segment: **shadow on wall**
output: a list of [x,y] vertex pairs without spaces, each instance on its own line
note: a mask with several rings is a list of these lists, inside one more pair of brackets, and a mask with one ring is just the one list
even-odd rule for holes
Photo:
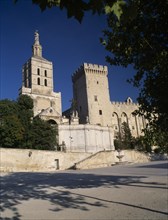
[[[32,199],[45,201],[52,205],[54,208],[47,211],[53,212],[57,212],[68,208],[81,210],[88,211],[92,209],[92,207],[108,207],[108,203],[119,204],[128,207],[143,209],[154,212],[165,214],[166,213],[155,210],[148,209],[148,208],[131,204],[98,198],[84,195],[76,193],[70,189],[83,189],[98,188],[103,186],[105,188],[120,188],[124,185],[132,187],[133,186],[139,187],[160,188],[166,189],[166,187],[158,183],[143,182],[142,179],[147,177],[143,176],[132,176],[102,175],[98,175],[83,173],[76,173],[73,171],[64,173],[14,173],[0,177],[0,193],[1,195],[0,212],[2,216],[5,211],[10,211],[14,217],[12,219],[21,220],[22,218],[21,214],[19,213],[18,206],[23,203]],[[0,219],[7,220],[11,219],[7,217],[2,219],[0,216]],[[93,200],[88,200],[89,197]]]

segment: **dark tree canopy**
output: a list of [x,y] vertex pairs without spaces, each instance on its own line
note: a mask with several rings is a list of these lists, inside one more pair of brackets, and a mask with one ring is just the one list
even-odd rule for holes
[[[141,104],[139,113],[144,114],[150,122],[150,125],[155,127],[164,131],[168,131],[168,101],[166,92],[168,84],[168,66],[167,68],[168,53],[167,49],[168,43],[168,1],[159,1],[155,0],[151,1],[141,0],[142,1],[136,0],[132,1],[127,1],[123,8],[123,13],[119,21],[114,14],[108,15],[108,30],[104,30],[104,38],[103,40],[105,47],[111,54],[111,55],[107,57],[107,61],[112,65],[120,65],[126,67],[131,63],[136,71],[135,77],[131,81],[134,86],[140,87],[140,92],[138,100],[140,106]],[[131,12],[134,12],[132,16]]]
[[56,145],[56,131],[55,126],[51,126],[50,124],[45,121],[44,121],[37,117],[37,118],[34,119],[32,126],[32,148],[36,149],[45,150],[54,150]]
[[130,129],[127,123],[125,122],[123,122],[121,126],[121,128],[120,132],[118,132],[117,138],[114,140],[114,144],[116,149],[132,149],[134,148],[133,143],[134,138],[133,137],[131,133]]
[[[122,12],[122,5],[126,3],[125,2],[124,0],[32,0],[32,3],[38,5],[42,11],[52,8],[58,8],[62,10],[65,9],[67,12],[67,17],[69,18],[73,17],[81,23],[84,16],[86,12],[90,11],[93,14],[107,14],[112,12],[113,13],[119,18]],[[21,1],[19,0],[14,0],[15,3]]]
[[20,146],[21,143],[24,137],[24,128],[21,123],[17,115],[9,115],[7,116],[3,116],[5,117],[1,118],[0,129],[0,147],[6,147],[15,148],[16,146]]
[[21,109],[32,110],[33,108],[33,101],[29,96],[25,95],[20,95],[17,100],[18,105],[20,108]]
[[10,115],[16,114],[18,110],[18,107],[15,101],[12,101],[8,99],[3,99],[5,100],[1,100],[0,103],[0,117]]
[[21,95],[17,100],[18,101],[2,100],[0,102],[0,147],[17,148],[26,148],[46,150],[55,150],[56,144],[57,146],[56,139],[57,132],[56,127],[51,125],[47,122],[39,118],[33,118],[33,101],[30,97],[25,95]]

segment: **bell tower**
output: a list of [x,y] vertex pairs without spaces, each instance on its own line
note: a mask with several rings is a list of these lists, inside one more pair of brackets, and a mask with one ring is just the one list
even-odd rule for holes
[[42,47],[39,40],[39,35],[38,31],[35,31],[34,38],[34,43],[32,47],[32,57],[23,65],[22,72],[22,87],[20,93],[23,94],[29,95],[33,98],[34,102],[34,115],[35,115],[39,114],[42,110],[44,113],[44,110],[51,107],[60,115],[62,114],[61,103],[61,93],[55,93],[53,90],[53,63],[42,57]]
[[49,61],[42,57],[42,47],[40,44],[39,39],[39,35],[37,31],[35,33],[34,43],[32,47],[32,57],[23,65],[22,74],[22,82],[23,86],[27,88],[31,88],[32,92],[38,94],[50,95],[53,91],[53,66],[52,62]]

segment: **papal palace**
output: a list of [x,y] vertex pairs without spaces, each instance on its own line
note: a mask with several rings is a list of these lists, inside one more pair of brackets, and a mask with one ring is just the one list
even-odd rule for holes
[[125,102],[113,102],[110,100],[108,79],[108,70],[107,66],[85,63],[78,68],[72,75],[73,91],[72,105],[69,109],[62,113],[62,106],[61,93],[54,92],[53,83],[53,63],[42,57],[42,47],[39,40],[39,35],[36,30],[35,35],[34,43],[32,47],[32,57],[23,65],[22,74],[22,86],[20,90],[20,94],[28,95],[33,99],[34,105],[34,116],[38,116],[47,121],[58,126],[58,139],[60,145],[64,144],[66,146],[66,150],[70,152],[97,152],[103,150],[114,150],[114,139],[121,130],[121,126],[123,122],[127,122],[134,138],[142,135],[142,130],[145,126],[146,122],[143,117],[136,116],[132,113],[138,108],[138,103],[133,103],[132,99],[128,97]]

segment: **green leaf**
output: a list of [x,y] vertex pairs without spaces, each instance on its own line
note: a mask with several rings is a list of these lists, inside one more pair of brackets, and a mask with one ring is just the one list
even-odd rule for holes
[[105,13],[107,14],[114,13],[114,14],[118,19],[119,21],[120,19],[120,18],[123,12],[123,6],[126,4],[124,0],[117,0],[117,1],[112,4],[114,5],[109,6],[111,5],[105,5]]

